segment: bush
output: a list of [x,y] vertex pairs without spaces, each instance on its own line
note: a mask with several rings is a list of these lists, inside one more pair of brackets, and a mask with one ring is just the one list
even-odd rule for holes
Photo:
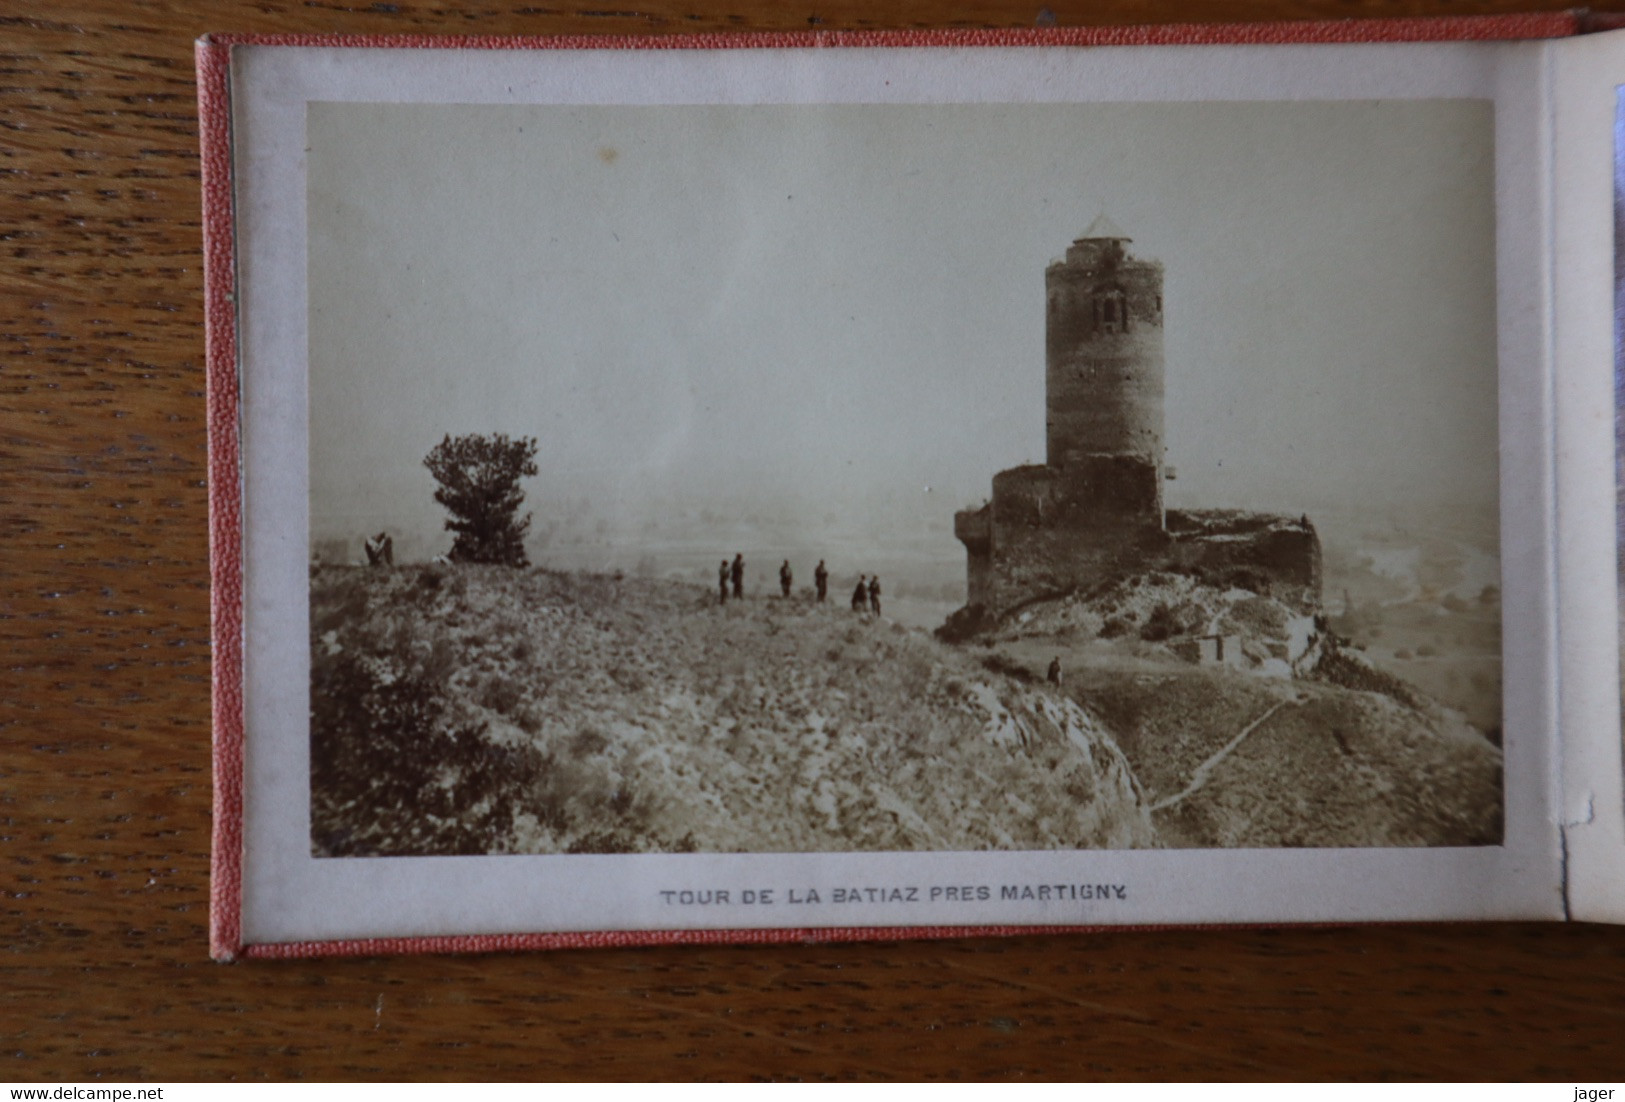
[[541,770],[533,750],[499,746],[486,738],[486,727],[454,724],[436,684],[422,674],[402,673],[388,680],[377,671],[378,662],[342,653],[318,661],[312,670],[311,741],[312,844],[317,853],[330,856],[409,854],[477,854],[497,851],[512,831],[515,811]]
[[1121,637],[1129,633],[1132,627],[1130,620],[1122,615],[1115,615],[1106,619],[1097,633],[1099,638],[1109,639]]
[[578,759],[588,757],[602,753],[611,744],[608,736],[594,726],[588,725],[581,728],[570,741],[569,750],[572,756]]
[[1010,660],[1001,654],[994,653],[983,657],[980,663],[984,668],[992,672],[1004,675],[1024,684],[1033,684],[1036,680],[1032,673],[1024,667]]
[[955,643],[965,642],[982,633],[993,629],[997,624],[996,618],[990,616],[983,604],[967,605],[951,613],[945,623],[937,628],[934,633],[936,637],[946,642]]
[[1179,623],[1172,609],[1165,603],[1160,603],[1155,606],[1141,630],[1140,635],[1142,640],[1155,642],[1165,640],[1179,631]]
[[486,678],[478,693],[478,701],[481,706],[502,715],[511,715],[515,713],[524,696],[523,688],[516,682],[502,675],[493,675]]

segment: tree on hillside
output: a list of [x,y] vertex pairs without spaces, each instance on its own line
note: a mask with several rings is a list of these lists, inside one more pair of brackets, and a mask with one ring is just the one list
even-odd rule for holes
[[449,556],[453,561],[521,566],[529,565],[523,541],[532,519],[528,512],[523,518],[515,517],[526,496],[519,485],[521,478],[535,476],[540,471],[535,461],[539,443],[532,437],[511,438],[501,434],[447,436],[424,458],[424,463],[439,485],[433,497],[452,514],[444,528],[457,534]]

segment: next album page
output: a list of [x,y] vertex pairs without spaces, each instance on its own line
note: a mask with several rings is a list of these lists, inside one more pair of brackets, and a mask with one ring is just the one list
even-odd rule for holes
[[1614,238],[1619,152],[1620,86],[1625,83],[1625,33],[1614,32],[1552,45],[1554,68],[1554,259],[1557,437],[1560,444],[1557,512],[1559,532],[1561,729],[1564,761],[1562,815],[1569,884],[1567,898],[1572,917],[1625,922],[1625,796],[1622,791],[1620,660],[1617,578],[1614,366],[1618,354],[1615,306],[1621,285]]

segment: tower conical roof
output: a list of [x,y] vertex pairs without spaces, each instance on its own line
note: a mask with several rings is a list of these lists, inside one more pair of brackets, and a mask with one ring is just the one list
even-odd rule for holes
[[1088,227],[1078,240],[1100,239],[1133,240],[1108,217],[1103,212]]

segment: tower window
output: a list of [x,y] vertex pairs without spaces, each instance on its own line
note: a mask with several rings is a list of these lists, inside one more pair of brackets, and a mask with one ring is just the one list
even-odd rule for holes
[[1114,323],[1117,319],[1116,301],[1109,299],[1104,303],[1103,320],[1108,323]]

